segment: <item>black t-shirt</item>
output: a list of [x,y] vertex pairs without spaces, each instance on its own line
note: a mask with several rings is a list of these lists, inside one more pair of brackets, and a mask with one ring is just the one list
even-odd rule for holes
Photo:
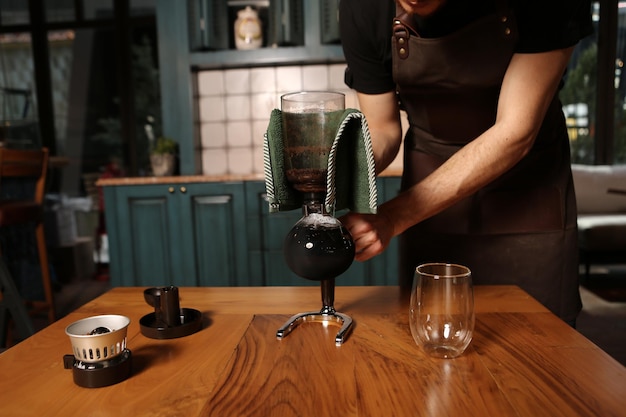
[[[340,0],[340,25],[342,45],[348,66],[346,73],[346,84],[357,91],[369,94],[378,94],[391,91],[396,87],[392,78],[391,51],[392,22],[396,14],[396,3],[392,0]],[[592,32],[591,11],[590,0],[508,0],[518,25],[519,35],[516,53],[536,53],[570,47]],[[415,17],[417,29],[422,37],[431,38],[444,36],[457,30],[471,22],[494,11],[496,6],[494,0],[469,1],[465,0],[447,0],[443,7],[431,16],[422,19]]]

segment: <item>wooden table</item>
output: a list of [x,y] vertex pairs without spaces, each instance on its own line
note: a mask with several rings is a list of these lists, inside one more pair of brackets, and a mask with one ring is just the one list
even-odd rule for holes
[[[337,287],[335,305],[338,311],[351,315],[357,325],[345,343],[339,347],[333,342],[338,326],[305,322],[282,340],[276,340],[276,331],[292,314],[321,308],[318,287],[204,288],[180,288],[181,306],[203,311],[203,330],[181,339],[159,340],[147,338],[140,333],[139,319],[153,310],[143,301],[143,288],[115,288],[0,355],[0,416],[188,416],[336,416],[550,416],[624,416],[626,412],[626,369],[575,330],[566,325],[520,289],[509,286],[475,287],[477,320],[473,342],[463,356],[452,360],[427,358],[412,339],[408,325],[408,308],[395,287]],[[104,388],[82,388],[73,383],[71,370],[64,370],[62,356],[71,352],[71,344],[63,329],[78,319],[100,314],[122,314],[131,318],[127,343],[133,355],[133,375],[123,382]]]

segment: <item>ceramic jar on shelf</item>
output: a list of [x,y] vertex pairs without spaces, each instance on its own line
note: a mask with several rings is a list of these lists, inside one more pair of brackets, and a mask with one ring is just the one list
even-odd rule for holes
[[261,48],[263,40],[261,20],[259,19],[257,11],[246,5],[246,8],[238,11],[234,26],[234,33],[235,45],[238,50],[247,50]]

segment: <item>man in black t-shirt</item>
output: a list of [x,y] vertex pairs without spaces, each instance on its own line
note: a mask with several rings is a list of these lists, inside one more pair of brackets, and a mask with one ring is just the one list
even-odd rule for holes
[[576,232],[576,211],[570,167],[568,138],[557,92],[575,44],[592,31],[589,0],[518,1],[412,0],[341,0],[340,11],[342,43],[347,63],[346,84],[357,91],[361,111],[365,114],[372,136],[377,172],[381,172],[396,158],[402,139],[399,110],[405,110],[410,124],[405,140],[404,168],[401,194],[380,206],[376,215],[350,213],[341,219],[355,240],[357,260],[366,261],[386,249],[392,237],[400,235],[400,286],[409,290],[415,268],[420,262],[459,262],[471,267],[475,283],[519,285],[565,320],[573,324],[580,309]]

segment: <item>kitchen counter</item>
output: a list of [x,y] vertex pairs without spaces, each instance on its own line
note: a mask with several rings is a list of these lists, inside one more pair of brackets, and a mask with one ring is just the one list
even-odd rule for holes
[[[333,341],[338,329],[336,323],[303,323],[282,340],[276,340],[276,330],[293,314],[303,311],[320,311],[319,287],[299,287],[179,288],[181,307],[198,309],[203,315],[203,329],[189,336],[161,341],[143,336],[138,320],[154,311],[143,299],[143,287],[114,288],[0,355],[0,415],[5,416],[210,416],[398,416],[497,416],[502,417],[623,416],[626,404],[626,368],[565,323],[516,286],[475,286],[476,329],[471,345],[461,357],[449,360],[430,358],[413,342],[408,325],[408,307],[396,287],[341,287],[336,288],[335,307],[355,320],[354,330],[340,347]],[[63,329],[74,321],[99,314],[121,314],[130,318],[127,343],[133,358],[132,376],[120,383],[102,388],[81,388],[73,383],[72,371],[63,369],[63,355],[71,353],[71,344]]]
[[96,183],[97,186],[122,186],[145,185],[174,184],[203,183],[228,182],[249,181],[264,181],[263,174],[250,174],[248,175],[219,175],[215,176],[201,175],[171,176],[158,177],[154,176],[144,177],[131,177],[111,178],[99,179]]
[[[157,177],[153,176],[147,177],[131,177],[113,178],[99,179],[96,183],[97,186],[120,186],[143,185],[174,184],[202,183],[252,181],[265,181],[264,174],[256,173],[258,174],[235,175],[231,174],[227,175],[197,175],[175,176]],[[394,168],[383,171],[379,177],[393,177],[402,175],[401,169]]]

